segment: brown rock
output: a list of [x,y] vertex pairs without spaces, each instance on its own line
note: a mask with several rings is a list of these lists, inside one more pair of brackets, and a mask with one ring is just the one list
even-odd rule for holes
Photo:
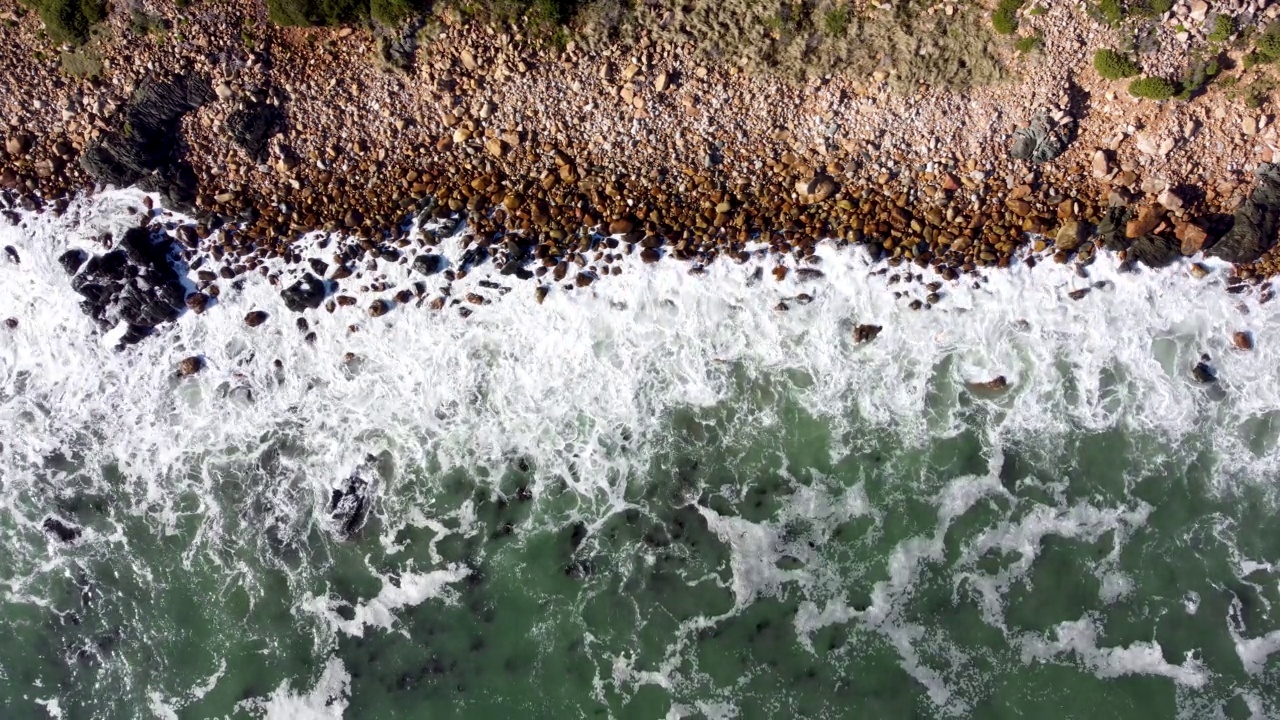
[[1080,300],[1084,297],[1090,292],[1090,288],[1081,288],[1069,292],[1067,296],[1073,300]]
[[339,295],[335,298],[339,306],[354,306],[357,302],[357,298],[347,295]]
[[1251,332],[1245,331],[1238,331],[1233,334],[1232,339],[1233,344],[1238,350],[1249,351],[1254,348],[1254,340]]
[[244,323],[250,327],[257,327],[263,324],[268,319],[269,315],[264,311],[257,310],[247,313],[244,318]]
[[1031,213],[1033,208],[1031,204],[1025,200],[1018,198],[1008,200],[1007,205],[1014,214],[1024,218]]
[[505,142],[498,138],[490,138],[485,144],[486,151],[491,155],[499,158],[503,157],[507,150],[507,147]]
[[595,278],[594,274],[587,272],[581,272],[576,275],[574,282],[578,288],[589,286],[593,282]]
[[198,315],[204,312],[208,304],[209,296],[202,292],[196,292],[186,297],[185,302],[188,309]]
[[796,183],[796,190],[801,202],[805,204],[815,204],[820,203],[834,196],[839,191],[839,186],[834,179],[827,175],[819,174],[807,179],[801,180]]
[[1004,376],[998,376],[988,381],[982,382],[971,382],[965,383],[971,392],[980,393],[988,393],[1000,391],[1006,389],[1009,383]]
[[788,272],[788,267],[779,265],[775,267],[772,271],[773,275],[777,281],[781,281],[785,279]]
[[367,313],[372,317],[380,317],[386,314],[391,310],[392,306],[390,302],[384,299],[376,299],[370,306]]
[[854,332],[854,339],[856,343],[863,343],[873,341],[882,331],[882,326],[866,324],[862,324],[855,327]]
[[1076,221],[1069,221],[1064,223],[1057,233],[1055,239],[1055,247],[1060,250],[1073,251],[1083,242],[1084,228],[1080,222]]
[[1163,206],[1156,204],[1150,204],[1144,207],[1137,218],[1129,221],[1126,225],[1126,238],[1133,239],[1152,233],[1164,218],[1167,211]]
[[483,296],[476,293],[469,293],[465,296],[465,300],[469,303],[475,305],[485,305],[491,302]]
[[179,362],[177,370],[179,375],[184,377],[191,376],[201,371],[204,366],[204,362],[202,358],[198,356],[192,356],[183,359]]
[[634,222],[626,218],[618,218],[611,222],[608,229],[610,235],[628,234],[634,230]]
[[549,292],[549,287],[544,285],[535,288],[535,300],[538,304],[542,304]]
[[961,186],[957,177],[950,173],[944,173],[941,179],[941,187],[945,190],[950,192],[959,190]]
[[1175,236],[1181,243],[1180,247],[1181,253],[1185,256],[1191,256],[1201,251],[1208,237],[1207,232],[1200,226],[1192,222],[1181,222],[1175,224]]

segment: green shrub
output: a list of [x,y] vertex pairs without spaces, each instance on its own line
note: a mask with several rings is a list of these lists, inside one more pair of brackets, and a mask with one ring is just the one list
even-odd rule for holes
[[1120,0],[1099,0],[1097,7],[1097,11],[1104,21],[1113,26],[1119,25],[1123,21],[1125,14],[1123,7]]
[[1220,67],[1217,59],[1206,61],[1193,61],[1184,73],[1183,77],[1179,84],[1181,89],[1176,99],[1188,101],[1203,93],[1204,89],[1213,81],[1220,71]]
[[1047,8],[1042,5],[1037,5],[1028,11],[1027,15],[1039,17],[1038,16],[1044,16],[1047,12]]
[[1155,16],[1163,15],[1171,10],[1173,5],[1173,0],[1147,0],[1146,8],[1148,13]]
[[827,34],[836,37],[844,37],[847,33],[849,22],[849,11],[847,7],[843,5],[826,13],[824,17],[824,26]]
[[27,4],[38,12],[50,38],[58,43],[67,43],[80,44],[88,38],[90,27],[105,18],[105,3],[101,0],[24,0]]
[[1256,50],[1250,55],[1256,55],[1256,62],[1270,63],[1280,59],[1280,22],[1270,24],[1263,33],[1257,37]]
[[385,25],[392,26],[397,25],[412,15],[417,9],[413,0],[370,0],[369,5],[370,14],[373,19]]
[[1226,15],[1218,15],[1215,21],[1215,25],[1213,31],[1206,37],[1210,42],[1217,43],[1224,43],[1230,39],[1237,31],[1236,23],[1233,17]]
[[1093,64],[1100,76],[1108,80],[1118,80],[1135,76],[1140,73],[1140,68],[1131,60],[1127,57],[1109,49],[1100,49],[1095,54]]
[[1039,35],[1035,35],[1021,38],[1016,42],[1015,46],[1018,52],[1022,54],[1028,54],[1037,50],[1043,45],[1043,38]]
[[997,34],[1008,35],[1015,33],[1018,27],[1017,11],[1023,6],[1025,0],[1001,0],[997,8],[992,15],[992,25]]
[[1173,97],[1177,90],[1172,82],[1166,79],[1158,77],[1144,77],[1132,81],[1129,86],[1130,95],[1141,98],[1162,101]]

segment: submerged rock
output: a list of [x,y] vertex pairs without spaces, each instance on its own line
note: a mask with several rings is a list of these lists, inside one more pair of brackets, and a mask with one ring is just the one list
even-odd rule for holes
[[987,381],[972,381],[965,384],[971,392],[980,393],[989,393],[1001,391],[1007,388],[1009,384],[1005,376],[1001,375]]
[[1254,192],[1234,214],[1234,225],[1204,253],[1234,263],[1249,263],[1255,261],[1275,244],[1277,232],[1280,227],[1280,167],[1270,164],[1260,164],[1256,171],[1258,182]]
[[82,530],[79,526],[52,515],[45,518],[42,524],[42,529],[48,534],[54,537],[61,542],[66,543],[72,542],[79,538],[82,534]]
[[349,539],[361,530],[366,522],[371,508],[372,490],[368,482],[358,475],[353,475],[336,484],[331,490],[326,509],[332,532],[342,539]]

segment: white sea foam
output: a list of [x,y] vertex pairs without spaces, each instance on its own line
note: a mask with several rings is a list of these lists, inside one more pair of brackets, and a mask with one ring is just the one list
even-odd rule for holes
[[246,712],[264,720],[322,720],[326,718],[342,718],[349,701],[351,676],[337,657],[331,657],[325,664],[323,671],[312,690],[305,693],[295,692],[288,682],[282,683],[268,698],[256,698],[243,701],[236,705],[237,712]]
[[1022,645],[1024,662],[1043,661],[1065,654],[1075,656],[1079,662],[1099,676],[1105,678],[1134,674],[1165,676],[1184,686],[1195,688],[1203,687],[1209,680],[1211,674],[1200,660],[1189,654],[1183,663],[1174,665],[1164,660],[1160,646],[1154,642],[1137,642],[1125,647],[1099,647],[1099,630],[1093,618],[1084,617],[1078,620],[1059,623],[1052,632],[1043,637],[1032,634],[1023,635],[1020,639]]
[[465,579],[470,573],[469,569],[455,565],[444,569],[423,573],[403,572],[394,577],[385,575],[380,576],[382,587],[376,596],[351,608],[352,616],[349,620],[341,617],[336,609],[346,604],[329,596],[308,596],[300,602],[301,609],[324,619],[330,628],[354,636],[363,636],[366,627],[392,629],[396,622],[396,611],[406,607],[416,606],[429,599],[438,599],[444,602],[452,602],[454,595],[447,586]]
[[[676,261],[646,267],[630,257],[624,273],[571,292],[557,286],[539,306],[530,284],[478,272],[454,285],[453,298],[475,291],[493,301],[464,320],[454,308],[441,312],[405,307],[372,319],[359,307],[306,313],[318,340],[307,345],[272,284],[251,273],[240,289],[223,280],[220,300],[202,316],[187,314],[157,337],[117,354],[83,315],[56,258],[70,246],[98,250],[92,238],[104,229],[119,232],[142,195],[122,190],[75,202],[63,218],[25,215],[23,227],[0,227],[0,244],[18,248],[21,265],[0,261],[0,316],[18,319],[16,330],[0,330],[0,474],[8,488],[37,489],[65,476],[60,457],[89,468],[118,463],[125,489],[151,521],[168,531],[184,517],[183,496],[201,498],[200,547],[222,542],[215,463],[258,458],[282,434],[297,446],[274,460],[298,486],[271,489],[281,509],[309,517],[324,501],[338,469],[356,466],[370,453],[388,453],[399,467],[481,468],[497,478],[513,456],[533,459],[535,491],[560,482],[588,501],[621,508],[625,480],[645,465],[674,409],[725,402],[733,396],[735,368],[780,384],[785,376],[807,378],[786,390],[855,451],[867,428],[895,433],[914,446],[959,432],[969,407],[990,413],[986,441],[994,454],[988,473],[951,479],[933,500],[939,512],[935,532],[902,540],[886,558],[889,580],[877,583],[862,611],[821,583],[821,567],[782,571],[776,561],[785,553],[808,563],[802,540],[785,541],[778,523],[754,523],[701,509],[712,529],[733,550],[734,596],[739,606],[791,583],[824,588],[826,600],[802,602],[794,624],[803,643],[821,627],[856,620],[884,635],[935,702],[957,713],[969,706],[951,669],[934,667],[919,652],[927,633],[899,618],[925,565],[942,560],[947,529],[985,499],[1012,505],[1003,522],[964,546],[963,568],[990,551],[1019,558],[996,577],[970,570],[965,577],[980,593],[987,623],[1003,628],[1003,593],[1028,571],[1046,534],[1093,541],[1115,530],[1113,556],[1152,510],[1146,506],[1018,506],[999,480],[1000,448],[1078,430],[1122,429],[1178,442],[1210,433],[1215,476],[1224,486],[1280,471],[1270,427],[1279,407],[1280,307],[1222,291],[1227,267],[1213,263],[1210,279],[1193,280],[1182,267],[1126,274],[1107,256],[1090,266],[1088,280],[1047,261],[945,286],[937,308],[912,312],[906,302],[927,292],[918,285],[892,284],[856,250],[818,249],[825,280],[775,282],[766,270],[775,260],[713,264],[697,279]],[[1028,661],[1070,657],[1104,678],[1131,672],[1164,675],[1189,688],[1204,684],[1210,674],[1198,660],[1166,664],[1154,643],[1099,649],[1097,630],[1088,619],[1060,625],[1050,637],[1021,637]],[[406,570],[344,620],[329,597],[305,596],[299,606],[344,634],[394,627],[396,610],[448,595],[466,569]],[[267,717],[340,715],[351,678],[335,658],[311,693],[296,695],[287,685],[246,707]],[[860,485],[845,495],[800,491],[790,507],[822,529],[861,515],[883,521]],[[25,577],[60,562],[55,547],[31,551],[1,583],[19,598]],[[381,500],[378,510],[444,533],[450,529],[424,507],[390,506]],[[36,533],[44,509],[6,491],[3,509]],[[1195,384],[1188,371],[1202,353],[1209,353],[1221,379],[1216,390]],[[1236,642],[1246,668],[1275,652],[1269,636]],[[421,279],[434,293],[444,280],[413,275],[406,264],[384,269],[395,290]],[[1127,578],[1103,563],[1103,596],[1112,601],[1128,592]],[[628,669],[628,682],[670,682],[678,649],[659,672]],[[1010,391],[981,397],[963,386],[1000,375],[1010,379]],[[192,379],[173,377],[178,359],[203,354],[208,368]],[[876,341],[855,346],[850,329],[860,322],[885,326]],[[1230,334],[1251,329],[1258,340],[1252,353],[1231,348]],[[265,326],[247,329],[241,318],[253,308],[272,314]],[[381,497],[394,497],[403,472],[382,479]],[[117,534],[87,533],[81,543],[121,543]],[[512,289],[507,295],[478,286],[486,277]],[[455,238],[441,248],[455,262],[462,252]],[[1079,302],[1065,294],[1101,282]],[[632,453],[613,451],[625,436]],[[381,539],[393,550],[393,525]],[[905,265],[888,273],[924,272]]]

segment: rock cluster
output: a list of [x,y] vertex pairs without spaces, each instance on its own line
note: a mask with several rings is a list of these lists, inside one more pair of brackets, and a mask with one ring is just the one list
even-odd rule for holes
[[123,321],[128,327],[121,340],[122,345],[133,344],[150,335],[156,327],[174,320],[186,309],[186,290],[175,264],[176,260],[172,240],[162,232],[153,233],[147,227],[134,227],[126,231],[115,249],[100,255],[90,256],[82,250],[69,250],[58,259],[68,273],[73,275],[71,285],[84,299],[80,306],[105,332]]

